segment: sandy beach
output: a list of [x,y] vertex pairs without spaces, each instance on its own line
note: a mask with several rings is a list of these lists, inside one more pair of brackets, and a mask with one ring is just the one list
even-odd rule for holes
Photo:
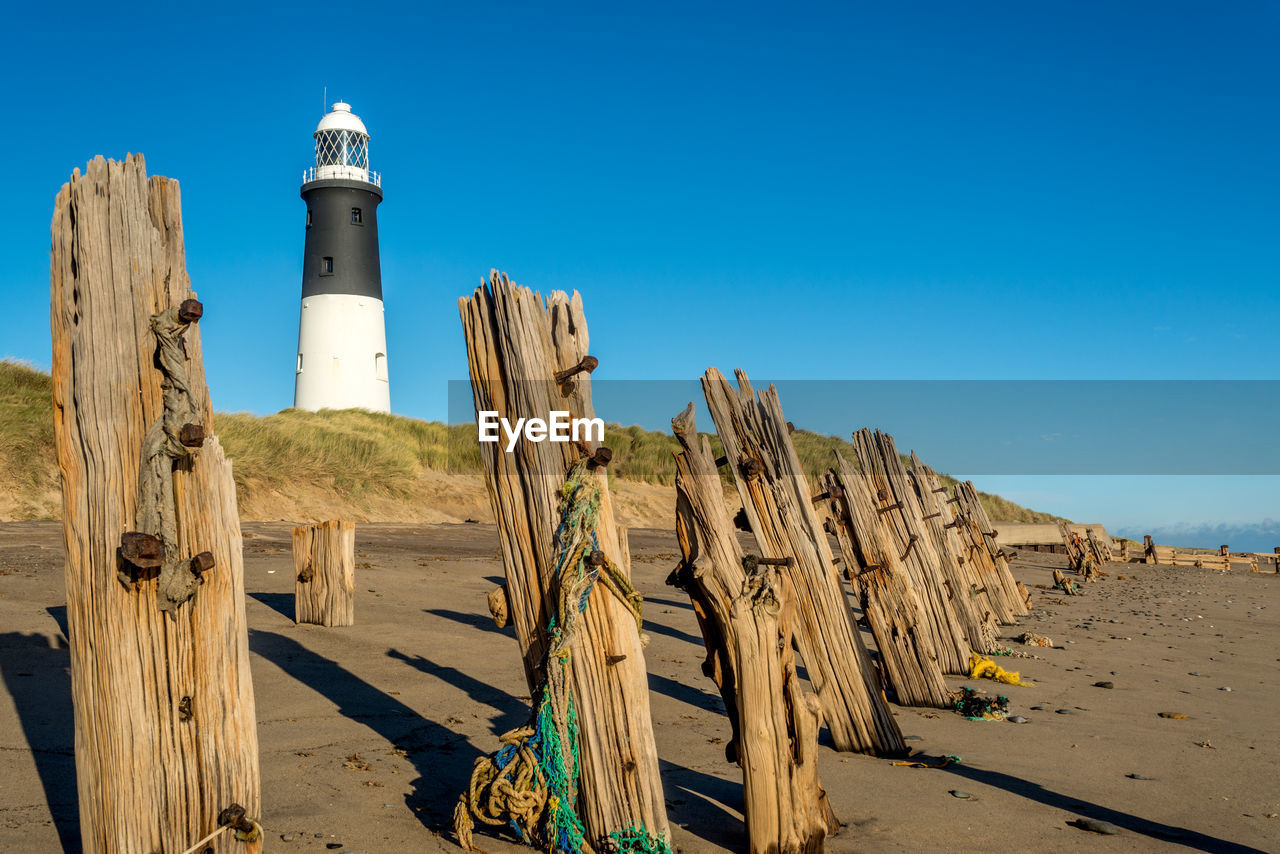
[[[988,693],[1004,693],[1027,724],[969,721],[952,712],[893,707],[911,750],[932,760],[954,754],[962,760],[941,770],[895,766],[891,760],[820,750],[820,777],[845,828],[826,844],[833,852],[1277,851],[1280,842],[1280,575],[1251,573],[1240,563],[1229,575],[1191,568],[1110,564],[1108,577],[1072,598],[1047,588],[1063,556],[1022,553],[1012,568],[1033,594],[1035,611],[1004,637],[1030,630],[1053,639],[1055,649],[1011,645],[1036,657],[999,660],[1035,682],[1034,688],[980,684]],[[457,850],[448,825],[475,758],[496,748],[498,734],[525,721],[529,700],[512,633],[492,626],[484,596],[503,576],[495,529],[487,524],[358,526],[356,626],[332,629],[295,625],[288,524],[245,523],[247,609],[261,753],[265,853],[318,851],[385,852]],[[60,524],[0,523],[0,851],[79,851]],[[716,687],[699,670],[704,649],[688,599],[663,581],[676,561],[674,536],[661,530],[632,530],[633,575],[646,600],[647,660],[658,749],[675,846],[684,853],[743,850],[741,771],[723,759],[729,728]],[[491,833],[477,839],[489,851],[525,850]],[[1102,835],[1076,826],[1082,819],[1114,824],[1116,835]],[[951,676],[952,687],[979,683]]]

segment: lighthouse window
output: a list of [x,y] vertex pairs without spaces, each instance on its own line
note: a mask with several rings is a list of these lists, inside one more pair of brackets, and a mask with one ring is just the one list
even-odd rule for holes
[[351,224],[362,225],[362,210],[358,207],[353,207],[351,210]]
[[311,229],[312,225],[312,213],[311,209],[307,209],[306,214],[306,227]]
[[322,258],[321,271],[320,275],[332,275],[334,271],[334,258],[327,256]]

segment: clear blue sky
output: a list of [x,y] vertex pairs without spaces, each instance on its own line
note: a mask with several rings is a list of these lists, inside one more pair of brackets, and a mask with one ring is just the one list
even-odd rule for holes
[[[201,328],[216,407],[268,413],[291,404],[304,216],[297,192],[326,86],[366,120],[386,194],[379,216],[394,410],[407,416],[445,418],[447,380],[466,377],[455,301],[495,266],[533,288],[583,291],[602,378],[687,380],[712,365],[777,379],[1276,379],[1280,344],[1280,96],[1280,7],[1272,3],[1085,3],[985,4],[555,4],[295,5],[285,10],[223,2],[186,8],[13,7],[0,40],[10,73],[5,92],[8,219],[0,235],[0,353],[48,367],[48,226],[54,194],[73,168],[95,155],[144,151],[151,171],[181,180],[190,275],[209,312]],[[1228,483],[1127,491],[1122,507],[1151,506],[1150,523],[1280,519],[1275,478],[1251,491]],[[1115,491],[1077,485],[1066,500],[1055,485],[1037,506],[1077,516],[1104,516]]]

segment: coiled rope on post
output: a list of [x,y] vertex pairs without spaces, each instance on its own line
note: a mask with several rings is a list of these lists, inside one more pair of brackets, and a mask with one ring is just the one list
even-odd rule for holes
[[[596,533],[601,491],[583,460],[571,469],[560,491],[560,523],[555,534],[556,611],[548,627],[550,642],[543,664],[544,682],[537,692],[529,723],[501,735],[501,746],[493,755],[477,758],[467,791],[461,795],[454,812],[454,829],[461,847],[476,851],[472,835],[476,820],[492,826],[509,826],[525,844],[555,854],[594,854],[594,849],[584,837],[584,827],[577,810],[579,768],[577,711],[568,681],[568,665],[594,585],[599,582],[630,609],[640,632],[642,598],[625,575],[599,549]],[[630,828],[610,834],[613,851],[671,854],[667,841],[653,837],[642,828]]]

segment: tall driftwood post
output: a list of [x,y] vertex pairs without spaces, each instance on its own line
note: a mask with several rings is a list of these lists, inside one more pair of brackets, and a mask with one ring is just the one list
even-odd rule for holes
[[971,548],[963,534],[963,527],[951,509],[957,505],[948,497],[948,491],[932,469],[922,463],[916,454],[911,452],[912,465],[908,472],[921,512],[921,526],[932,538],[936,548],[954,567],[959,589],[953,594],[952,603],[964,627],[973,650],[986,653],[995,652],[996,622],[1006,622],[1003,618],[1007,610],[1001,601],[999,608],[993,601],[993,596],[1000,590],[999,585],[988,584],[989,577],[994,571],[994,564],[983,559],[987,557],[985,547],[979,550]]
[[[260,810],[258,748],[245,615],[241,534],[232,471],[216,437],[202,363],[199,315],[185,267],[178,183],[147,175],[141,154],[119,163],[98,158],[74,174],[57,196],[52,224],[51,301],[53,407],[57,461],[61,478],[77,778],[83,848],[89,852],[180,854],[219,828],[223,811],[238,803],[247,819],[236,819],[247,837]],[[225,854],[258,851],[261,842],[239,842],[229,827],[199,849]]]
[[295,574],[295,621],[331,627],[354,625],[355,573],[354,569],[355,527],[352,522],[331,520],[311,525],[296,526],[292,532],[292,549]]
[[799,620],[798,644],[810,679],[822,703],[826,722],[837,750],[889,754],[905,753],[905,742],[883,696],[877,675],[857,628],[824,531],[814,507],[814,494],[802,471],[775,388],[755,394],[745,373],[736,371],[737,389],[714,367],[702,379],[703,392],[734,476],[750,527],[765,558],[792,560],[792,564],[782,576],[797,604]]
[[841,542],[847,566],[855,573],[855,588],[861,600],[861,607],[870,626],[890,683],[896,692],[899,704],[913,706],[952,707],[952,696],[943,676],[914,586],[893,540],[893,535],[877,508],[877,502],[866,478],[837,452],[835,470],[822,480],[829,507],[835,515],[837,538]]
[[1016,617],[1026,616],[1029,612],[1010,569],[1008,557],[999,546],[997,540],[997,533],[981,501],[976,489],[971,481],[956,483],[956,496],[965,513],[978,527],[983,544],[995,567],[995,577],[1002,588],[1005,601],[1014,603],[1014,613]]
[[[569,684],[577,706],[581,776],[579,803],[588,842],[598,850],[610,850],[609,834],[635,828],[665,840],[669,833],[651,718],[647,674],[635,616],[616,596],[597,583],[582,616],[583,632],[570,654]],[[476,411],[492,411],[514,424],[517,418],[548,418],[551,411],[570,411],[575,418],[594,418],[589,375],[597,361],[588,355],[589,338],[581,297],[554,291],[547,299],[496,272],[469,297],[459,300]],[[602,449],[584,440],[582,444],[520,441],[510,454],[497,444],[481,443],[488,490],[497,522],[506,578],[506,600],[532,693],[543,682],[542,662],[548,646],[548,623],[559,593],[553,560],[554,536],[560,521],[559,502],[566,475],[585,450],[600,461]],[[605,469],[600,465],[593,475],[601,494],[596,534],[607,559],[629,576],[629,556],[624,552],[625,535],[614,520]]]
[[744,773],[744,807],[750,854],[804,854],[822,851],[826,834],[839,828],[819,781],[817,763],[817,739],[821,716],[818,697],[803,690],[796,672],[792,647],[795,606],[778,579],[775,567],[744,555],[736,537],[708,439],[697,435],[691,405],[671,422],[683,451],[676,456],[677,531],[682,557],[679,570],[683,586],[714,625],[728,668],[721,681],[722,694],[729,684],[733,702],[725,704],[735,722],[732,749]]
[[[975,610],[982,614],[984,638],[988,632],[987,623],[1011,624],[1022,607],[1019,603],[1025,598],[1019,590],[1016,602],[1012,600],[977,524],[966,514],[960,491],[952,497],[934,470],[925,466],[913,452],[911,475],[917,482],[917,490],[936,541],[954,555],[969,590],[969,599]],[[974,645],[974,649],[981,652],[994,652],[993,648]],[[988,637],[994,642],[995,626],[991,624]]]
[[891,437],[878,431],[863,429],[852,434],[861,470],[875,493],[878,509],[895,536],[895,544],[911,576],[925,611],[933,645],[944,673],[967,674],[970,649],[968,636],[952,602],[968,585],[962,586],[954,558],[950,553],[942,554],[922,526],[922,517],[914,491]]

